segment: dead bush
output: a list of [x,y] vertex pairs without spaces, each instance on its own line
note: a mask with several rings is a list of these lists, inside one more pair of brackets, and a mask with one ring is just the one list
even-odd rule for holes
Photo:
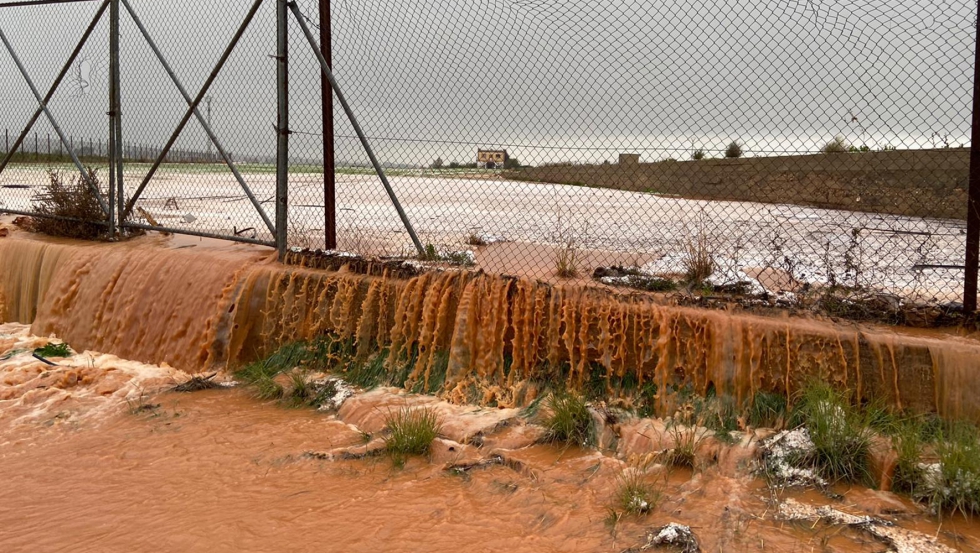
[[32,199],[32,207],[38,216],[33,218],[31,229],[48,235],[90,240],[104,238],[108,232],[105,223],[107,218],[98,201],[99,180],[96,169],[88,168],[84,175],[74,177],[69,181],[59,172],[49,171],[49,183]]
[[686,278],[689,283],[700,285],[715,271],[715,253],[718,246],[716,237],[708,230],[708,218],[703,208],[695,221],[695,226],[693,230],[687,229],[684,246],[685,252],[683,263]]

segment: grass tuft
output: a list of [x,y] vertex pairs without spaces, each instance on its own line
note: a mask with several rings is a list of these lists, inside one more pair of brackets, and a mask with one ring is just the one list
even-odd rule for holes
[[837,391],[823,381],[812,381],[801,393],[792,412],[792,420],[795,425],[803,425],[808,431],[815,448],[805,459],[798,459],[794,464],[809,465],[818,471],[822,477],[832,482],[845,481],[871,484],[869,457],[871,441],[870,420],[867,410],[857,410],[850,402],[846,393]]
[[554,392],[549,396],[547,404],[550,410],[550,414],[543,423],[548,432],[547,437],[549,441],[586,446],[595,445],[595,425],[586,403],[582,397],[569,392],[562,392]]
[[980,513],[980,436],[976,427],[969,424],[960,422],[950,424],[941,434],[935,446],[940,463],[938,474],[931,475],[929,503],[940,513],[946,511],[954,513],[959,512],[965,515]]
[[924,422],[919,416],[899,421],[892,429],[892,443],[898,457],[892,483],[892,487],[895,491],[908,493],[915,497],[923,479],[924,471],[920,464],[924,444],[923,437]]
[[703,425],[714,433],[715,437],[720,441],[727,444],[733,444],[738,440],[735,433],[739,428],[738,420],[739,416],[739,410],[735,400],[730,396],[713,397],[704,402],[704,413],[700,417],[703,421]]
[[308,382],[304,373],[300,371],[295,371],[289,374],[289,390],[283,389],[281,399],[285,405],[292,407],[299,407],[311,405],[316,395],[316,391],[312,385]]
[[285,390],[282,385],[277,382],[271,376],[263,376],[250,382],[254,389],[256,397],[262,400],[278,400],[283,398],[285,394]]
[[661,498],[661,492],[648,483],[639,469],[626,469],[617,478],[617,485],[614,498],[616,509],[627,515],[640,515],[648,513],[655,509]]
[[62,358],[71,356],[72,352],[69,346],[65,343],[49,343],[42,347],[35,349],[33,353],[38,356],[45,358]]
[[419,261],[434,263],[446,263],[450,265],[464,267],[473,266],[475,263],[472,252],[467,250],[455,251],[442,251],[429,242],[418,256]]
[[344,377],[346,381],[356,386],[363,388],[372,388],[389,383],[390,374],[386,367],[386,363],[389,353],[389,349],[383,349],[365,361],[358,363],[353,363],[347,367],[344,373]]
[[556,253],[556,262],[555,274],[560,278],[574,278],[579,274],[578,263],[578,250],[574,239],[570,238],[560,245]]
[[483,236],[475,233],[470,233],[467,237],[465,241],[466,245],[476,246],[478,247],[487,245],[487,241]]
[[436,413],[430,408],[414,408],[406,407],[388,415],[385,422],[390,434],[385,440],[386,449],[389,454],[396,455],[421,455],[428,452],[432,441],[437,437],[440,425]]
[[787,412],[787,401],[784,395],[759,391],[753,396],[748,415],[749,424],[754,427],[759,428],[779,428],[785,424]]
[[307,364],[318,355],[317,348],[305,342],[292,342],[282,346],[265,359],[248,364],[234,373],[235,378],[249,384],[265,379],[270,379],[281,373]]

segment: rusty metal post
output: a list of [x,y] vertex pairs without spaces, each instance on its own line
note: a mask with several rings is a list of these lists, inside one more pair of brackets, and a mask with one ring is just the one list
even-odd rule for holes
[[[336,183],[333,117],[334,113],[332,88],[326,75],[321,72],[322,123],[323,141],[324,212],[325,249],[330,250],[336,249],[337,245],[336,200]],[[330,0],[319,0],[319,23],[320,45],[321,52],[328,65],[332,70],[332,44]]]
[[[969,193],[967,205],[967,228],[965,262],[965,277],[963,301],[964,310],[968,313],[973,313],[977,309],[978,275],[980,264],[980,80],[978,72],[980,68],[980,31],[978,31],[975,47],[973,108],[972,119],[970,165],[969,176]],[[977,12],[980,18],[980,1],[978,1]]]
[[288,23],[287,0],[277,0],[276,5],[277,37],[277,110],[278,114],[276,127],[277,135],[276,185],[275,204],[276,208],[275,240],[280,262],[284,259],[288,244],[288,174],[289,152],[289,111],[288,88]]

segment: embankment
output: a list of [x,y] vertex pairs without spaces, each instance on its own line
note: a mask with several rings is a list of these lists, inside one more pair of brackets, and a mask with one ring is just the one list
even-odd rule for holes
[[653,163],[583,165],[551,165],[504,172],[507,179],[600,187],[674,195],[694,199],[744,201],[764,203],[804,205],[825,208],[931,218],[965,219],[969,168],[969,148],[936,149],[724,159],[705,159],[697,161],[669,161]]

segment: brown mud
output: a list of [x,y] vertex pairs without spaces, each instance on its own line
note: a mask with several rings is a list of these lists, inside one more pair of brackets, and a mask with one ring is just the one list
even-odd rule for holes
[[207,371],[264,357],[284,343],[327,335],[348,346],[355,359],[366,362],[385,350],[387,368],[409,367],[407,388],[421,383],[452,402],[507,406],[525,406],[547,386],[564,385],[576,390],[598,382],[613,399],[628,390],[655,386],[662,402],[666,391],[686,386],[703,395],[712,389],[743,402],[760,390],[791,394],[814,376],[857,390],[860,399],[879,399],[901,409],[938,413],[944,417],[980,420],[980,341],[949,335],[932,336],[889,328],[693,309],[661,304],[655,296],[457,271],[429,272],[413,277],[393,276],[388,269],[353,272],[346,264],[334,272],[277,264],[265,250],[233,245],[188,247],[161,237],[148,236],[122,244],[78,244],[14,232],[0,242],[0,318],[32,324],[34,335],[57,335],[76,348],[106,351],[142,362],[165,363],[188,372]]

